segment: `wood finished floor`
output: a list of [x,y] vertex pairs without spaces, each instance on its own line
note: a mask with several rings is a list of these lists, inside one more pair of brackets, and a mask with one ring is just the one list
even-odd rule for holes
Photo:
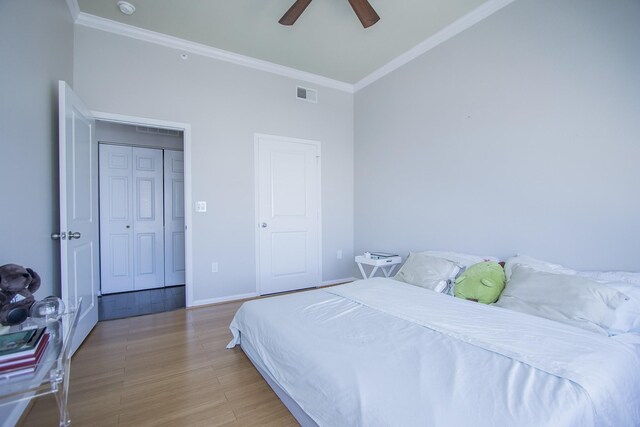
[[[100,322],[72,359],[69,407],[72,426],[246,426],[253,425],[294,426],[299,425],[239,348],[224,349],[231,338],[228,326],[240,303],[236,302],[189,310],[181,310],[138,317]],[[58,426],[57,407],[53,398],[49,396],[36,400],[21,426]]]

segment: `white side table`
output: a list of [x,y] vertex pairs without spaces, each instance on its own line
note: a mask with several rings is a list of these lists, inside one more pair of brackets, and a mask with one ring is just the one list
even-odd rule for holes
[[[355,261],[358,265],[360,271],[364,279],[373,278],[378,269],[381,269],[386,277],[389,277],[393,272],[398,264],[402,262],[402,256],[395,256],[393,257],[376,259],[372,258],[367,258],[363,255],[355,256]],[[368,277],[362,265],[367,265],[374,266]]]

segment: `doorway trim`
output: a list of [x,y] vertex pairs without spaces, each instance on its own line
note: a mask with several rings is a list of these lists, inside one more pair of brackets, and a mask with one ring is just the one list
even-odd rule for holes
[[135,116],[126,115],[95,111],[91,111],[95,119],[106,122],[133,125],[147,126],[182,131],[183,135],[184,167],[184,179],[185,227],[185,287],[186,307],[194,307],[193,288],[192,218],[192,175],[191,154],[192,150],[191,125],[187,123],[168,121]]
[[260,215],[259,180],[259,147],[261,138],[270,139],[277,139],[281,141],[315,146],[317,150],[318,166],[317,170],[318,180],[318,247],[319,283],[316,284],[316,288],[322,286],[323,275],[322,236],[322,173],[321,175],[322,165],[321,142],[317,140],[311,140],[260,133],[254,133],[254,213],[255,218],[254,222],[255,232],[255,257],[256,279],[256,291],[257,295],[261,295],[260,253],[260,229],[259,231]]

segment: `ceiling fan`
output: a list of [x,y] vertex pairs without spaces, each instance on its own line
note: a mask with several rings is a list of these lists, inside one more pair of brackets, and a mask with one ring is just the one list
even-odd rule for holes
[[[348,0],[364,28],[368,28],[378,22],[380,18],[376,12],[367,0]],[[295,2],[287,11],[278,22],[283,25],[293,25],[311,2],[311,0],[296,0]]]

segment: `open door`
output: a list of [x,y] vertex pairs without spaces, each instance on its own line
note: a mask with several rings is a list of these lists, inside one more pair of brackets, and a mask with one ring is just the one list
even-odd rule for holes
[[90,112],[65,82],[59,81],[59,159],[60,207],[61,285],[62,298],[67,307],[77,307],[79,298],[82,298],[82,308],[70,354],[75,352],[98,321],[99,265],[99,235],[97,167],[98,163],[95,130],[95,122]]

